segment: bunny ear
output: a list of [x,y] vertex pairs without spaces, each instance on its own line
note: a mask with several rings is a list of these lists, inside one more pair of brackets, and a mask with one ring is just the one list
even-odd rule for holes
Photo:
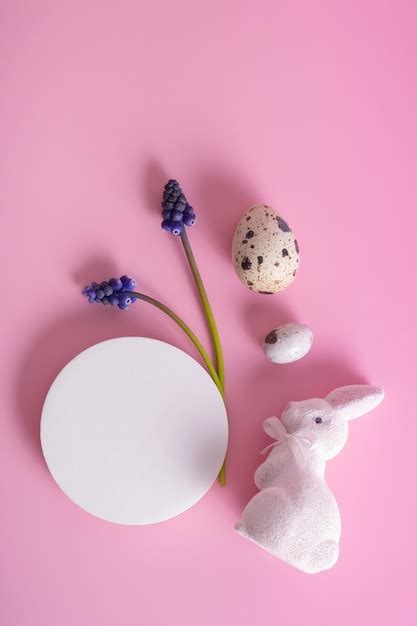
[[334,409],[341,412],[342,416],[348,420],[354,419],[367,413],[382,402],[384,395],[384,390],[376,386],[366,385],[352,385],[343,387],[336,389],[329,394],[326,399]]

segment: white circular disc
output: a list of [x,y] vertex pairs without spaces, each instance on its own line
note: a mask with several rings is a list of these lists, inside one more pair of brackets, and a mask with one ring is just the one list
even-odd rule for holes
[[50,388],[43,407],[41,422],[41,441],[43,453],[50,472],[59,486],[72,501],[93,515],[115,523],[139,525],[154,523],[174,517],[189,508],[204,495],[216,479],[226,452],[228,431],[224,402],[208,373],[192,358],[180,350],[163,342],[143,337],[124,337],[100,343],[82,352],[64,367]]

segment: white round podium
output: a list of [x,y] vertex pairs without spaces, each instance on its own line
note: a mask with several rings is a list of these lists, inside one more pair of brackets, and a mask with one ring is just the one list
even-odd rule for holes
[[186,353],[164,342],[142,337],[124,337],[100,343],[82,352],[64,367],[51,386],[44,404],[41,420],[41,444],[46,463],[57,484],[74,503],[95,516],[118,524],[139,525],[164,521],[181,513],[201,499],[216,479],[226,452],[228,432],[226,410],[219,392],[205,369]]

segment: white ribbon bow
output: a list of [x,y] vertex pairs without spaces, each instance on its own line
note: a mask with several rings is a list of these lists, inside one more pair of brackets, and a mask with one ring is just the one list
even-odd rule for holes
[[269,450],[278,445],[287,442],[293,454],[298,465],[301,467],[305,464],[307,453],[316,446],[316,437],[312,432],[305,430],[301,430],[294,433],[288,433],[284,425],[276,416],[272,416],[264,420],[263,428],[268,435],[276,440],[261,451],[261,454],[265,454]]

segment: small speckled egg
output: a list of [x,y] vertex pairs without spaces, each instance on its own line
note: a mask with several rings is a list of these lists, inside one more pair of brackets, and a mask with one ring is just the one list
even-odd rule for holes
[[233,239],[232,248],[233,261],[236,272],[241,281],[251,290],[265,294],[270,294],[282,291],[294,280],[299,266],[299,246],[294,234],[286,221],[279,216],[273,208],[263,204],[256,204],[243,214],[236,228]]
[[313,334],[310,328],[303,324],[291,323],[281,325],[278,329],[273,330],[265,337],[263,347],[265,355],[269,360],[275,363],[282,364],[293,362],[302,358],[308,353],[312,345],[313,339]]

